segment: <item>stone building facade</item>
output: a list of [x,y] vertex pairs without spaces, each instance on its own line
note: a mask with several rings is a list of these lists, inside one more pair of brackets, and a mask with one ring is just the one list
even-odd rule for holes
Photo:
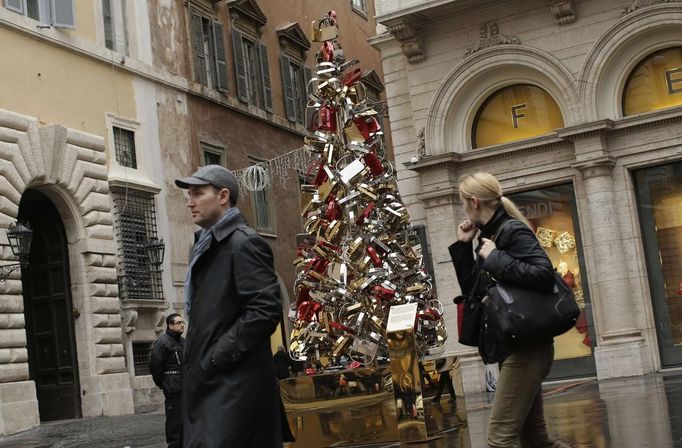
[[[601,379],[639,375],[681,365],[680,348],[682,278],[679,270],[682,188],[679,180],[682,157],[682,92],[680,78],[682,39],[682,4],[674,1],[615,0],[595,1],[481,1],[377,0],[378,35],[370,41],[381,50],[396,164],[405,168],[399,172],[399,186],[414,220],[427,224],[436,272],[437,289],[446,306],[450,334],[457,335],[456,310],[450,299],[458,294],[458,286],[446,247],[454,241],[456,224],[464,218],[457,188],[458,178],[465,173],[481,170],[492,172],[501,180],[506,195],[515,200],[530,219],[556,267],[575,291],[583,310],[579,326],[555,340],[556,354],[551,379],[593,375]],[[467,390],[483,390],[483,366],[474,349],[459,345],[453,336],[446,350],[461,356]]]
[[[183,285],[194,228],[185,206],[186,199],[172,181],[207,163],[220,163],[232,169],[245,168],[251,161],[269,159],[301,146],[305,129],[298,114],[304,99],[293,90],[314,62],[315,44],[310,44],[309,23],[335,7],[341,20],[341,36],[345,51],[361,57],[367,81],[378,97],[382,91],[380,54],[365,41],[375,28],[372,1],[340,0],[320,4],[316,1],[258,2],[254,0],[72,1],[1,0],[0,5],[0,45],[4,64],[0,76],[0,265],[15,263],[5,231],[17,221],[27,222],[34,228],[29,264],[0,283],[0,436],[15,433],[48,420],[122,414],[158,409],[163,399],[145,370],[150,345],[165,328],[164,316],[173,311],[183,312]],[[251,223],[269,219],[276,226],[259,228],[273,249],[285,296],[292,286],[296,235],[300,230],[298,179],[294,171],[285,189],[277,184],[257,198],[247,194],[239,205]],[[156,237],[165,239],[165,258],[159,269],[152,265],[145,246]],[[285,337],[284,330],[273,337],[275,345]]]

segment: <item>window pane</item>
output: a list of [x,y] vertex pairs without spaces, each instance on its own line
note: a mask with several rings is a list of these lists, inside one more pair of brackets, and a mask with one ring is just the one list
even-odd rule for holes
[[218,165],[222,165],[222,159],[221,155],[211,151],[204,151],[204,159],[205,165],[209,165],[213,164]]
[[27,16],[31,18],[36,20],[40,20],[39,5],[39,0],[27,0],[26,2],[27,12]]
[[643,237],[647,251],[649,274],[654,302],[659,339],[663,347],[682,346],[682,163],[674,164],[650,168],[636,172],[637,189]]
[[263,230],[273,230],[270,218],[269,210],[268,197],[268,188],[260,191],[253,192],[256,217],[256,228]]
[[[269,185],[265,188],[259,191],[255,191],[251,194],[255,218],[255,228],[259,230],[266,230],[264,231],[274,232],[274,224],[272,216],[272,211],[270,207],[271,190]],[[252,160],[252,164],[257,164],[258,160]]]
[[208,62],[206,65],[206,69],[207,83],[208,87],[215,87],[213,69],[215,66],[215,54],[213,50],[213,46],[211,28],[211,21],[205,18],[202,18],[202,31],[203,49],[204,53],[208,58]]
[[257,106],[259,103],[259,94],[260,96],[259,87],[260,83],[259,80],[259,65],[257,51],[255,44],[247,39],[243,39],[243,44],[245,63],[247,88],[249,100],[249,104]]
[[589,298],[585,290],[587,283],[584,273],[584,260],[578,232],[578,224],[573,188],[571,184],[563,185],[508,195],[529,221],[556,270],[561,273],[565,281],[572,289],[582,312],[575,327],[555,339],[555,360],[587,357],[592,355],[592,343],[590,334],[594,334],[591,318]]
[[113,21],[113,17],[111,11],[111,0],[102,0],[103,13],[103,17],[105,37],[105,44],[106,48],[113,50],[114,48],[114,38]]
[[295,98],[296,114],[298,123],[303,124],[304,122],[304,114],[306,102],[306,93],[304,83],[302,66],[292,62],[290,65]]
[[538,87],[526,84],[509,86],[499,90],[490,96],[480,108],[474,124],[473,135],[473,147],[478,148],[520,140],[548,133],[564,126],[563,118],[560,109],[552,97],[546,92]]
[[623,112],[625,116],[681,105],[682,101],[682,46],[657,52],[644,59],[633,71],[626,84],[623,100]]
[[119,165],[131,168],[137,168],[135,146],[134,132],[129,130],[116,127],[113,128],[114,139],[114,143],[116,159]]

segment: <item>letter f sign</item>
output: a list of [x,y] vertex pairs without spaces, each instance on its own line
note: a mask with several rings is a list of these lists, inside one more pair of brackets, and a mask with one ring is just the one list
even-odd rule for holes
[[518,127],[518,120],[522,118],[526,118],[526,114],[522,112],[520,112],[521,110],[527,108],[527,105],[528,104],[525,103],[521,104],[515,105],[511,107],[511,113],[513,122],[513,126],[516,130]]

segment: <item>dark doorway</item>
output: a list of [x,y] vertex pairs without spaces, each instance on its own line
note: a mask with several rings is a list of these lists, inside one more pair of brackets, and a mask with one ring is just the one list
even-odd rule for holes
[[68,419],[81,417],[80,389],[78,375],[69,271],[67,241],[62,220],[54,204],[43,194],[34,190],[27,190],[22,197],[19,209],[19,220],[28,222],[33,229],[29,265],[22,272],[22,281],[27,338],[30,379],[35,381],[41,421]]

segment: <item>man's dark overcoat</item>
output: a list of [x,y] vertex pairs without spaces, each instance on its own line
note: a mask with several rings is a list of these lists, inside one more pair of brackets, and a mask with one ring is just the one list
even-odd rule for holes
[[196,262],[192,270],[192,294],[188,328],[185,344],[183,382],[184,448],[217,448],[232,447],[273,448],[282,446],[279,396],[273,369],[270,337],[280,320],[282,311],[279,285],[273,267],[273,257],[270,248],[256,232],[247,226],[241,213],[214,226],[210,247]]

